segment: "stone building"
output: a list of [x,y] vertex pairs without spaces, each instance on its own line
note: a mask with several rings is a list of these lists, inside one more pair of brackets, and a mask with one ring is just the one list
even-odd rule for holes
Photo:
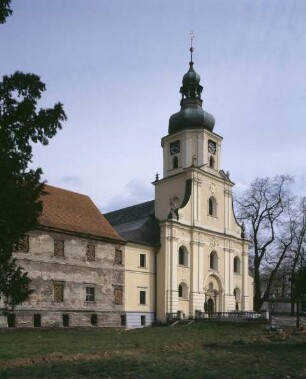
[[7,320],[5,316],[0,317],[0,324],[19,327],[43,326],[88,326],[92,325],[103,326],[120,326],[124,321],[124,241],[111,226],[94,204],[89,197],[76,193],[47,185],[45,189],[47,194],[43,196],[43,212],[40,218],[38,228],[24,236],[15,255],[20,265],[27,271],[31,280],[30,286],[33,291],[29,300],[18,307],[13,315],[9,315]]

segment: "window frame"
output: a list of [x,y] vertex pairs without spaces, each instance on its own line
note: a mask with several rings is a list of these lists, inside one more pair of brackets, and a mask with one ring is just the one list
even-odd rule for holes
[[215,250],[211,251],[211,252],[209,256],[209,266],[211,270],[213,270],[217,271],[218,269],[218,255],[216,251]]
[[140,253],[139,258],[139,267],[141,268],[145,268],[147,267],[146,264],[147,259],[146,254],[142,253]]
[[86,300],[84,301],[88,302],[92,302],[91,303],[95,302],[95,287],[93,286],[86,286],[86,293],[85,298]]
[[211,217],[217,217],[217,202],[215,197],[214,196],[210,196],[208,200],[208,215]]
[[178,254],[178,265],[183,266],[188,266],[188,251],[184,245],[182,245],[179,247]]
[[[91,262],[97,261],[96,260],[96,245],[92,244],[89,244],[88,242],[86,249],[86,261]],[[92,258],[91,256],[92,253]],[[92,248],[92,252],[91,250]]]
[[[61,258],[65,257],[65,240],[59,239],[54,239],[54,257]],[[61,245],[60,247],[57,245]],[[60,252],[60,253],[58,252],[59,250]]]
[[121,287],[115,287],[114,290],[113,294],[114,296],[114,304],[118,305],[122,305],[123,303],[123,288]]
[[144,290],[140,290],[139,293],[139,305],[146,305],[146,300],[147,302],[146,296],[146,292],[148,292]]
[[[65,282],[54,282],[53,285],[53,301],[59,303],[65,302],[64,301],[64,294]],[[56,296],[56,292],[55,288],[57,287],[61,287],[61,299],[57,299]]]
[[236,274],[241,274],[241,261],[239,257],[240,256],[235,256],[233,260],[233,272]]

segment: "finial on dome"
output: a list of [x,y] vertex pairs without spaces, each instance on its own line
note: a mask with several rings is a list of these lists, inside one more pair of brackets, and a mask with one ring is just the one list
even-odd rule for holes
[[190,33],[191,45],[190,49],[191,57],[190,64],[193,64],[193,55],[192,57],[194,49],[193,46],[193,40],[195,37],[194,33],[193,32],[192,30]]

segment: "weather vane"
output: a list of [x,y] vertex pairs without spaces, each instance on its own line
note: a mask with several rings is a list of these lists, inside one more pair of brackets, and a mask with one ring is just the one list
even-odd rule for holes
[[190,33],[191,45],[190,49],[191,57],[191,63],[192,61],[192,55],[194,50],[193,45],[193,40],[195,37],[194,33],[193,32],[192,30]]

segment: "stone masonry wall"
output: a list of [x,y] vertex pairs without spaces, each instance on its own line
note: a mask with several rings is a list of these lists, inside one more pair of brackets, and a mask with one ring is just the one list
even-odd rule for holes
[[[34,314],[41,314],[41,326],[63,326],[63,314],[69,314],[69,326],[91,326],[91,314],[97,314],[97,326],[121,326],[121,317],[124,313],[124,245],[107,242],[100,239],[87,238],[51,231],[37,230],[29,233],[29,251],[15,253],[18,262],[27,272],[32,281],[30,287],[34,291],[29,300],[18,307],[15,312],[16,316],[16,327],[33,327]],[[54,256],[54,240],[64,241],[64,256]],[[63,285],[63,301],[56,301],[54,285]],[[87,258],[87,245],[95,245],[95,260]],[[94,300],[86,298],[88,286],[94,289]],[[0,326],[7,326],[6,317],[0,313]],[[122,259],[118,259],[118,255],[122,254]],[[120,304],[120,295],[122,291],[122,300]]]

